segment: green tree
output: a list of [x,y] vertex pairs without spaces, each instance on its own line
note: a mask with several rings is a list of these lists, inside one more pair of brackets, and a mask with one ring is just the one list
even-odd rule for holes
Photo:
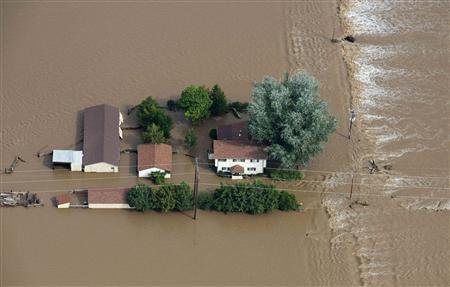
[[166,142],[166,138],[163,131],[160,128],[160,127],[153,123],[147,127],[146,131],[142,134],[144,142],[147,143],[157,144],[164,143]]
[[194,148],[196,146],[197,142],[197,138],[193,130],[194,129],[189,129],[185,137],[185,145],[188,150],[190,150]]
[[212,104],[210,109],[212,117],[213,116],[219,116],[224,114],[228,112],[228,105],[226,97],[224,93],[218,84],[214,85],[210,92],[210,99],[212,100]]
[[159,189],[155,191],[154,195],[156,204],[155,205],[155,209],[165,212],[173,210],[175,207],[176,202],[173,190],[172,189],[172,185],[162,185]]
[[145,128],[155,123],[163,132],[166,139],[170,139],[170,132],[173,127],[173,122],[171,118],[167,115],[163,109],[159,107],[156,101],[152,97],[148,97],[137,106],[137,116],[141,125]]
[[164,172],[155,171],[150,173],[150,178],[152,179],[153,183],[157,185],[161,185],[165,183],[165,172]]
[[181,183],[177,185],[173,185],[173,190],[175,201],[175,205],[174,209],[178,211],[185,211],[192,210],[193,208],[193,203],[194,201],[193,194],[192,190],[188,184],[184,182],[181,182]]
[[210,109],[212,102],[209,96],[209,90],[202,86],[195,86],[191,85],[184,89],[181,94],[181,98],[179,102],[180,107],[184,110],[184,116],[195,124],[196,124],[210,116]]
[[254,140],[267,144],[270,158],[280,162],[282,167],[293,168],[298,164],[306,165],[313,156],[321,152],[323,148],[323,144],[327,141],[329,134],[335,131],[337,123],[336,119],[328,114],[326,103],[319,98],[319,85],[316,79],[306,73],[298,73],[291,76],[287,75],[282,81],[269,77],[264,78],[262,82],[255,84],[252,94],[252,99],[248,108],[249,114],[249,132]]
[[130,190],[127,195],[127,201],[129,205],[139,211],[144,211],[153,208],[150,198],[151,196],[151,192],[150,187],[144,184],[139,184],[130,189]]

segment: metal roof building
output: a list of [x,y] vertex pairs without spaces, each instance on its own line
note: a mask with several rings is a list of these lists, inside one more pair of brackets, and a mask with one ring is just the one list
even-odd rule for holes
[[71,171],[81,171],[82,169],[82,163],[83,153],[82,151],[64,150],[53,150],[52,157],[52,161],[54,165],[66,165],[70,166]]

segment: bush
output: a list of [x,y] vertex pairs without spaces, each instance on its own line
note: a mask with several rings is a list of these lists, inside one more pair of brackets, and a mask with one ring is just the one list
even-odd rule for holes
[[[276,190],[274,186],[264,184],[257,181],[253,183],[239,183],[233,186],[227,185],[221,185],[212,195],[208,194],[203,194],[199,195],[199,208],[204,209],[210,209],[227,213],[228,212],[240,212],[252,214],[259,214],[268,212],[278,208],[284,210],[295,210],[293,209],[289,209],[292,205],[291,198],[285,199],[286,195],[282,195],[282,199],[280,200],[280,192]],[[289,195],[293,198],[296,204],[295,195]],[[279,207],[280,201],[284,205]]]
[[229,109],[235,108],[238,112],[243,112],[247,111],[247,110],[249,103],[245,103],[236,101],[229,104]]
[[227,100],[224,93],[220,87],[216,84],[217,85],[214,85],[210,93],[210,99],[212,100],[212,104],[210,109],[212,117],[213,116],[219,116],[224,114],[228,112],[228,107]]
[[150,177],[154,184],[159,185],[161,185],[165,183],[165,174],[167,173],[163,172],[155,171],[150,173]]
[[210,108],[212,104],[212,100],[210,98],[208,89],[202,86],[192,86],[192,85],[182,90],[181,97],[179,103],[180,107],[184,110],[184,114],[186,118],[190,120],[192,123],[196,124],[210,116]]
[[299,205],[297,202],[295,195],[288,193],[284,191],[281,191],[278,196],[278,209],[284,211],[295,211],[299,209]]
[[175,197],[175,210],[180,211],[185,211],[192,210],[193,208],[194,199],[193,197],[193,193],[189,185],[184,182],[182,182],[178,185],[170,185],[173,189],[173,193]]
[[168,100],[167,102],[167,106],[168,110],[172,111],[176,111],[178,108],[178,103],[174,100]]
[[147,127],[153,124],[157,125],[163,132],[166,139],[170,139],[170,132],[173,126],[173,122],[171,118],[167,115],[163,109],[159,107],[157,103],[152,97],[148,97],[137,106],[137,116],[141,125],[144,127]]
[[171,185],[163,185],[154,193],[156,205],[154,209],[164,212],[170,211],[175,209],[176,202],[175,197],[173,190],[174,191]]
[[209,137],[214,140],[217,140],[217,129],[211,129],[209,133]]
[[305,177],[304,176],[303,172],[295,170],[284,170],[278,169],[270,172],[270,177],[275,180],[286,180],[290,181],[297,180],[301,180]]
[[197,138],[193,130],[194,129],[189,129],[185,137],[185,145],[188,150],[190,150],[194,148],[196,146],[197,142]]
[[153,208],[151,204],[150,195],[151,195],[150,191],[150,187],[144,184],[139,184],[132,188],[131,188],[127,195],[127,201],[129,205],[139,211],[145,211],[145,210]]
[[142,134],[143,140],[146,143],[158,144],[166,142],[166,138],[163,131],[160,128],[160,127],[153,123],[147,127],[146,131]]

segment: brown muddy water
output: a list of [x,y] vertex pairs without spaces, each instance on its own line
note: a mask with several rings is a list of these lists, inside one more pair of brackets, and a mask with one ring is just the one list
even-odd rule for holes
[[[28,190],[38,192],[44,199],[46,207],[31,209],[0,209],[1,239],[1,286],[198,285],[385,286],[400,285],[445,286],[449,281],[449,178],[448,27],[448,2],[343,1],[339,7],[338,1],[258,2],[245,1],[89,2],[23,2],[1,1],[1,166],[3,170],[18,153],[26,160],[13,175],[1,175],[1,190]],[[81,133],[80,111],[86,107],[102,103],[116,105],[124,112],[147,96],[153,96],[162,102],[175,97],[189,84],[220,84],[232,100],[248,101],[253,81],[258,81],[265,75],[280,76],[286,71],[307,70],[321,81],[321,97],[328,101],[330,112],[340,120],[337,133],[331,137],[323,153],[309,165],[305,182],[280,185],[295,193],[305,205],[305,213],[274,213],[261,216],[229,215],[201,211],[195,223],[185,214],[138,213],[126,211],[58,210],[52,206],[52,198],[57,192],[90,187],[130,186],[136,183],[135,155],[122,155],[120,173],[113,175],[94,175],[51,170],[48,158],[37,158],[34,154],[40,150],[75,147]],[[176,123],[172,143],[179,152],[174,158],[174,181],[192,181],[192,161],[183,154],[182,141],[189,124],[178,114],[172,114]],[[201,190],[212,190],[221,180],[208,169],[204,159],[209,129],[221,123],[234,121],[231,116],[211,120],[195,129],[201,140],[196,152],[201,157]],[[392,164],[393,170],[370,175],[365,167],[371,158],[381,165]],[[121,148],[135,147],[140,141],[138,132],[126,132]],[[333,32],[338,37],[352,32],[357,38],[357,43],[330,43]],[[346,140],[350,107],[358,113],[351,141]],[[348,198],[353,175],[354,179],[353,198],[364,204],[352,203]],[[135,117],[125,118],[125,125],[135,125]]]

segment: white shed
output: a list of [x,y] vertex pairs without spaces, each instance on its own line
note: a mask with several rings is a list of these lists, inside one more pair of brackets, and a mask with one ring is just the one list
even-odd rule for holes
[[59,165],[63,165],[70,166],[71,171],[82,171],[82,163],[83,153],[82,151],[64,150],[53,150],[52,159],[52,160],[54,166]]

